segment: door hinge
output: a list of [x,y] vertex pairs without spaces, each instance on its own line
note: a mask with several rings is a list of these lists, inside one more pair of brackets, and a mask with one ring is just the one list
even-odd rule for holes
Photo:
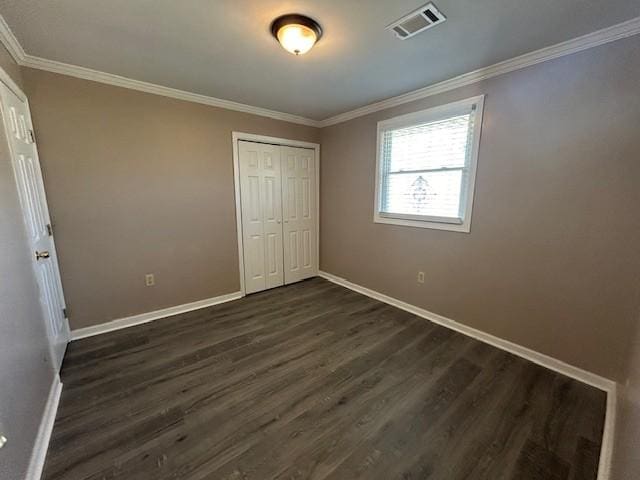
[[63,312],[64,318],[68,318],[68,315],[67,308],[63,308],[62,310]]
[[31,143],[36,143],[35,136],[33,129],[30,129],[29,132]]
[[47,231],[49,236],[53,236],[53,229],[51,224],[47,224],[46,227]]

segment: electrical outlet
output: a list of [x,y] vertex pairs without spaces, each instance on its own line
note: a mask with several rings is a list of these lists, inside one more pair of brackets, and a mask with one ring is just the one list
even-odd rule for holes
[[154,286],[155,284],[155,279],[154,274],[146,274],[145,277],[145,283],[147,287]]
[[425,273],[423,272],[418,272],[417,278],[417,282],[421,284],[424,284],[425,280]]

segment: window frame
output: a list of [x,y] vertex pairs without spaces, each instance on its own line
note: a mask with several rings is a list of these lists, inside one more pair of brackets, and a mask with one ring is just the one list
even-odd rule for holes
[[[399,116],[378,122],[377,126],[375,192],[374,203],[374,223],[388,224],[469,233],[471,225],[480,141],[483,119],[484,95],[477,96]],[[384,132],[431,122],[444,119],[470,110],[475,104],[476,113],[467,174],[468,179],[467,188],[460,192],[464,203],[464,215],[462,219],[448,217],[426,216],[381,212],[382,197],[383,165],[382,159]],[[442,170],[460,170],[456,167]]]

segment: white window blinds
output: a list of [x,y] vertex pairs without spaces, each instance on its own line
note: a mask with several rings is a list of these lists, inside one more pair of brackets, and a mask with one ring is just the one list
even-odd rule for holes
[[470,175],[474,162],[474,147],[476,136],[477,102],[467,102],[466,104],[413,114],[407,120],[384,122],[379,129],[380,152],[379,156],[378,215],[382,217],[456,224],[464,224],[471,181]]

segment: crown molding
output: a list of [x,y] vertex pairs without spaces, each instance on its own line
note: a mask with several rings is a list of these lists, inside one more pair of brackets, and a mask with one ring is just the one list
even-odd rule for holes
[[465,86],[503,74],[592,48],[640,33],[640,16],[629,20],[552,46],[547,47],[428,86],[374,103],[319,121],[300,116],[253,106],[145,82],[87,68],[30,55],[26,53],[1,15],[0,16],[0,40],[14,59],[19,65],[66,75],[167,97],[261,116],[298,124],[321,128],[341,123],[359,117]]
[[510,59],[425,87],[394,97],[377,102],[328,118],[319,122],[321,128],[341,123],[359,117],[465,86],[503,74],[511,72],[554,59],[592,48],[640,33],[640,16],[622,23],[600,30],[551,46],[547,47]]
[[19,65],[21,65],[26,55],[21,45],[18,41],[2,15],[0,15],[0,40],[7,50],[8,52]]
[[319,121],[287,113],[272,110],[190,92],[141,81],[125,77],[65,63],[46,59],[26,54],[22,66],[51,72],[125,88],[206,105],[270,118],[283,121],[310,126],[318,127]]

